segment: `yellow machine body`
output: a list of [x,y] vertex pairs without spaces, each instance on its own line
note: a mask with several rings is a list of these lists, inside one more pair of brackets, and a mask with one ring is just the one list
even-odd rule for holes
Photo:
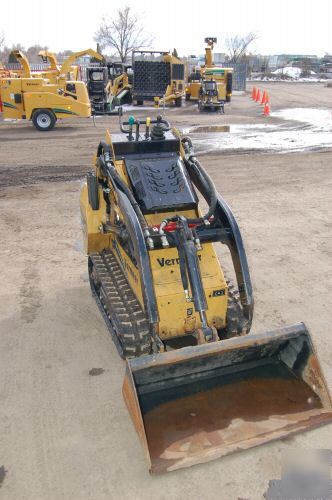
[[[48,61],[49,67],[42,71],[33,71],[31,76],[38,77],[48,79],[50,83],[57,83],[61,72],[61,67],[58,63],[56,55],[54,53],[47,51],[40,51],[38,55],[42,58],[43,61]],[[68,81],[75,81],[79,80],[79,67],[76,65],[71,65],[71,66],[66,76]]]
[[[184,297],[179,267],[179,261],[176,249],[167,248],[153,251],[150,255],[150,262],[159,317],[158,333],[161,339],[165,340],[174,337],[180,337],[192,332],[201,326],[199,315],[189,306]],[[204,286],[207,295],[208,307],[207,315],[209,323],[218,329],[225,327],[228,296],[227,286],[224,275],[212,243],[204,243],[198,255]],[[101,188],[99,186],[99,195],[100,205],[99,210],[92,210],[88,200],[87,185],[82,187],[80,202],[85,249],[88,254],[114,248],[114,235],[104,233],[102,228],[106,221],[106,207]],[[118,254],[116,255],[125,270],[126,276],[139,302],[144,305],[141,290],[142,286],[139,273],[119,243],[117,243]],[[158,214],[146,215],[147,222],[152,226],[160,224],[165,217],[172,216],[172,212],[165,212]],[[124,162],[120,160],[115,162],[116,169],[129,187],[128,175],[126,175]],[[188,217],[195,217],[199,215],[192,211],[186,211],[182,214]],[[111,144],[111,135],[107,134],[106,140]],[[220,294],[216,297],[212,293],[216,291]],[[119,252],[122,256],[120,261]]]
[[107,93],[109,99],[114,99],[120,96],[124,93],[131,90],[131,85],[129,84],[129,80],[127,72],[123,72],[123,73],[113,79],[113,81],[110,80],[107,84],[105,89]]
[[55,122],[58,118],[91,117],[91,106],[85,82],[74,80],[67,80],[68,76],[73,72],[73,62],[82,55],[88,54],[100,60],[104,59],[101,55],[91,49],[82,51],[75,53],[68,57],[61,67],[58,67],[54,54],[42,51],[41,55],[50,59],[50,69],[43,73],[50,78],[45,78],[36,73],[32,72],[28,61],[24,54],[15,50],[13,54],[21,64],[22,70],[19,78],[1,78],[0,83],[1,98],[3,105],[3,118],[34,120],[34,114],[44,110],[51,115]]
[[[13,119],[25,119],[30,120],[37,109],[47,109],[52,111],[57,118],[86,117],[91,117],[91,107],[85,83],[80,81],[65,83],[72,90],[67,92],[59,93],[59,85],[50,83],[46,80],[42,78],[8,78],[0,81],[0,87],[1,97],[3,104],[3,117]],[[71,92],[74,88],[76,92]]]
[[[232,92],[227,91],[227,79],[229,74],[233,74],[233,68],[226,68],[215,66],[208,68],[202,68],[198,71],[202,79],[207,78],[212,78],[216,81],[218,90],[218,96],[219,100],[229,101],[231,97]],[[190,81],[192,82],[187,82],[185,90],[187,100],[189,99],[194,101],[199,99],[199,94],[201,86],[201,81]]]
[[[213,52],[214,44],[216,39],[205,39],[208,45],[205,49],[205,64],[197,69],[188,79],[185,90],[186,100],[198,100],[201,86],[201,80],[208,79],[213,79],[216,81],[218,90],[218,99],[220,100],[229,102],[231,100],[232,90],[230,82],[233,72],[233,68],[224,67],[215,65],[213,61]],[[194,79],[194,75],[197,75],[197,79]]]
[[[164,105],[170,104],[180,106],[182,98],[185,94],[185,83],[184,79],[179,79],[173,78],[169,86],[168,84],[165,94],[162,98],[155,97],[154,101],[155,107],[159,107],[160,105]],[[182,60],[170,53],[168,54],[164,54],[163,61],[171,64],[171,74],[177,74],[173,67],[176,67],[176,65],[183,64]]]
[[[107,131],[105,140],[99,144],[94,166],[81,190],[80,207],[91,289],[120,355],[128,359],[123,387],[123,395],[133,422],[144,448],[151,472],[160,473],[208,461],[332,422],[332,402],[309,332],[302,323],[259,334],[249,334],[253,309],[253,299],[249,271],[239,230],[231,211],[220,195],[214,197],[216,202],[212,217],[205,214],[203,226],[201,215],[196,197],[183,198],[189,179],[204,197],[207,193],[199,179],[208,180],[195,156],[191,139],[182,136],[160,117],[144,122],[132,118],[126,122],[121,122],[121,134],[112,136]],[[225,278],[222,265],[216,254],[215,244],[228,241],[241,300],[235,303],[232,286]],[[206,337],[206,323],[198,302],[202,286],[206,300],[205,313],[209,331],[214,330],[217,334]],[[184,262],[190,281],[188,294],[182,266]],[[162,137],[161,120],[168,128]],[[216,195],[213,185],[209,183],[210,191]],[[237,327],[228,329],[235,319]],[[200,283],[194,281],[200,275]]]
[[17,50],[12,51],[12,53],[24,68],[15,71],[17,77],[29,77],[27,71],[30,71],[30,76],[37,78],[43,78],[49,80],[49,83],[59,84],[60,80],[75,81],[79,81],[79,66],[74,64],[77,59],[83,56],[88,55],[100,61],[104,61],[104,57],[100,54],[92,49],[86,49],[74,53],[68,56],[62,65],[58,64],[57,58],[55,54],[46,50],[41,50],[38,54],[42,59],[44,61],[48,61],[49,67],[42,71],[36,71],[30,70],[29,62],[22,52]]

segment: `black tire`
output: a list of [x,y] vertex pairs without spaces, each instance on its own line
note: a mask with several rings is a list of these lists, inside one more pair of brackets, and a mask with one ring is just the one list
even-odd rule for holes
[[144,101],[140,99],[137,100],[137,105],[142,106],[144,103]]
[[231,96],[230,95],[226,95],[226,102],[231,102]]
[[186,101],[190,101],[190,99],[191,95],[188,93],[185,94],[185,99]]
[[47,109],[37,109],[39,110],[35,110],[32,117],[32,121],[36,129],[40,131],[48,131],[54,128],[56,121],[56,117],[52,111]]
[[177,107],[181,107],[182,105],[182,97],[179,97],[175,99],[175,106]]

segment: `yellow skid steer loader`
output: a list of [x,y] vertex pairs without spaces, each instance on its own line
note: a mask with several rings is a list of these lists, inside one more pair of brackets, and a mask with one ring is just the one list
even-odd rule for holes
[[[164,472],[204,462],[330,422],[332,417],[331,399],[308,331],[302,323],[260,334],[250,334],[254,303],[248,264],[240,231],[231,210],[216,190],[212,181],[196,157],[190,137],[182,137],[160,116],[152,120],[141,121],[131,117],[124,123],[120,114],[120,134],[106,133],[106,140],[99,143],[94,167],[82,189],[80,201],[91,289],[120,355],[128,360],[123,389],[123,395],[137,431],[145,448],[151,472]],[[217,256],[216,246],[221,244],[229,248],[236,276],[237,289],[226,279],[222,265]],[[208,209],[204,215],[199,208],[198,193],[207,201]]]

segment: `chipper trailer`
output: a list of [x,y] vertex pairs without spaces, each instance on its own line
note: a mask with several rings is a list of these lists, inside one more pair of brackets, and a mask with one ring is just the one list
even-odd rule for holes
[[131,89],[133,101],[141,106],[146,100],[154,102],[155,107],[172,104],[179,108],[182,104],[182,98],[185,96],[184,87],[185,66],[174,50],[174,53],[156,51],[136,50],[132,53],[133,84]]
[[[307,328],[301,323],[259,334],[249,334],[253,317],[254,301],[249,269],[241,233],[231,210],[196,157],[191,139],[182,135],[160,116],[142,121],[131,117],[124,123],[120,115],[120,133],[111,135],[107,130],[105,140],[99,143],[94,165],[81,192],[80,202],[91,289],[120,355],[126,359],[127,365],[123,388],[123,395],[134,424],[145,449],[151,473],[170,471],[207,461],[331,422],[332,408],[330,396]],[[217,252],[220,244],[229,250],[236,277],[236,288],[227,278]],[[204,214],[199,206],[198,193],[207,201],[208,209]]]
[[74,61],[79,55],[89,54],[102,59],[101,55],[90,49],[78,53],[74,54],[67,58],[59,70],[59,75],[55,74],[55,69],[50,68],[49,73],[50,79],[36,76],[32,74],[28,60],[21,52],[16,50],[12,52],[22,66],[23,70],[20,78],[5,78],[0,80],[0,94],[3,105],[3,118],[32,120],[35,127],[41,131],[50,131],[55,125],[58,118],[91,117],[91,106],[85,82],[68,80],[67,75],[71,70]]
[[232,94],[233,68],[226,68],[215,64],[213,60],[213,51],[214,45],[217,41],[218,38],[208,37],[204,39],[207,45],[205,49],[205,62],[203,66],[189,74],[187,84],[185,90],[185,97],[186,101],[193,100],[200,100],[200,95],[204,86],[204,82],[207,80],[213,80],[216,84],[218,95],[218,100],[224,102],[230,102]]

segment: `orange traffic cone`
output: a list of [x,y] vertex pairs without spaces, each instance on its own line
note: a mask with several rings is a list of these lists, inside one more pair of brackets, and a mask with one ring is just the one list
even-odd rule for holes
[[266,103],[266,99],[267,95],[266,91],[264,90],[261,102],[261,104],[265,104]]
[[260,93],[259,87],[256,94],[256,98],[255,101],[258,102],[259,102],[261,98]]
[[265,103],[263,111],[263,115],[264,117],[268,117],[270,114],[270,107],[268,103]]
[[252,96],[251,94],[252,100],[254,100],[255,102],[256,98],[256,87],[253,87],[252,92]]

